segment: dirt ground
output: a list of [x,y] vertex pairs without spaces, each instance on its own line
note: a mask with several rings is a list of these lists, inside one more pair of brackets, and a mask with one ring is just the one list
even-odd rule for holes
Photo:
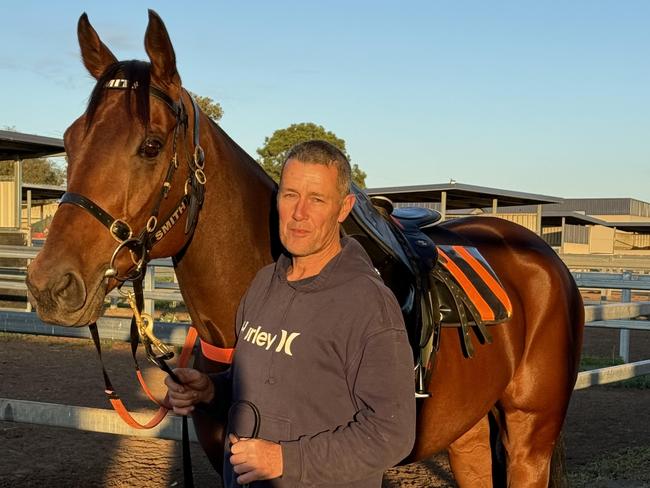
[[[34,425],[0,422],[0,487],[161,487],[183,486],[179,442],[125,437]],[[617,387],[598,387],[575,392],[565,427],[567,462],[573,487],[633,488],[650,485],[650,477],[645,468],[650,460],[650,389],[636,389]],[[98,360],[88,340],[0,334],[0,397],[107,408]],[[383,487],[455,487],[444,452],[425,462],[387,471]],[[123,342],[105,345],[106,362],[115,386],[132,409],[154,411],[135,385],[128,348]],[[588,355],[609,357],[618,351],[617,330],[587,330],[584,351]],[[214,474],[199,446],[194,444],[192,453],[196,486],[221,486],[218,476]],[[650,358],[650,334],[633,331],[631,339],[632,361]],[[152,385],[161,385],[161,375],[156,371],[147,368],[146,375]]]

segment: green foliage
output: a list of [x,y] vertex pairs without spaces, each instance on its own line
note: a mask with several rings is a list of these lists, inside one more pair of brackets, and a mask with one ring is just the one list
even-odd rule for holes
[[360,169],[356,163],[352,163],[351,172],[352,180],[355,184],[361,188],[366,188],[365,181],[366,176],[367,178],[367,173]]
[[217,122],[222,118],[223,114],[223,109],[219,103],[214,101],[212,98],[198,95],[190,91],[190,95],[194,98],[201,110],[210,118],[215,122]]
[[[65,180],[65,173],[64,169],[60,167],[52,160],[45,158],[37,158],[35,159],[27,159],[23,161],[23,181],[26,183],[56,185],[62,185]],[[13,177],[14,173],[14,165],[10,162],[3,162],[0,166],[0,177]]]
[[[256,149],[259,156],[258,161],[265,171],[277,182],[279,181],[281,168],[288,150],[295,145],[302,142],[315,139],[324,140],[332,144],[341,150],[350,161],[350,157],[346,149],[344,140],[339,138],[332,132],[327,130],[322,126],[312,123],[297,123],[283,129],[276,130],[270,137],[266,137],[263,147]],[[359,168],[357,164],[351,164],[352,168],[352,179],[360,188],[365,188],[365,179],[367,174]]]

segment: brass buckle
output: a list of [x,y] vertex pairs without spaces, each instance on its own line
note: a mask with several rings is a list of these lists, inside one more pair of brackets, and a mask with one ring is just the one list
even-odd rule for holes
[[127,300],[133,312],[140,337],[147,353],[148,359],[157,364],[157,360],[161,359],[170,360],[174,355],[173,351],[165,344],[156,337],[153,331],[154,321],[151,315],[139,312],[135,301],[134,294],[129,291],[126,295]]
[[194,163],[196,167],[197,168],[202,170],[204,169],[205,161],[205,156],[204,151],[201,146],[197,144],[195,147],[193,159],[194,159]]
[[114,251],[110,261],[108,270],[105,273],[105,277],[114,278],[118,279],[119,274],[115,262],[120,251],[126,246],[131,260],[136,267],[136,273],[134,274],[127,275],[126,279],[132,279],[140,275],[145,265],[146,253],[143,248],[142,256],[138,260],[134,255],[133,251],[127,247],[131,244],[142,244],[138,239],[130,238],[121,242]]
[[204,185],[206,185],[205,184],[207,180],[205,174],[203,170],[199,168],[200,169],[196,169],[194,173],[195,177],[199,184]]
[[152,215],[148,220],[146,226],[146,228],[147,232],[152,233],[155,229],[157,225],[157,217]]
[[[127,222],[121,219],[115,219],[111,224],[109,231],[112,237],[119,243],[121,243],[132,238],[133,233],[131,228]],[[121,238],[117,233],[118,225],[120,224],[124,225],[128,230],[128,236],[125,238]]]

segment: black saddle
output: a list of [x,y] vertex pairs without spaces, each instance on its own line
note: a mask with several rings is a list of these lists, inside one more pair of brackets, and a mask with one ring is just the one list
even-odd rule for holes
[[[350,215],[343,224],[343,230],[362,244],[385,283],[394,293],[401,307],[414,355],[416,378],[416,397],[428,397],[425,387],[434,364],[440,338],[440,326],[449,325],[461,328],[465,355],[470,358],[473,353],[469,330],[476,325],[480,342],[491,342],[491,337],[483,325],[504,320],[504,313],[498,313],[491,319],[481,315],[458,282],[449,272],[448,265],[455,257],[457,244],[476,251],[476,259],[482,259],[474,247],[459,236],[436,226],[442,216],[435,210],[420,207],[394,208],[390,200],[383,197],[370,198],[361,190],[353,185],[356,202]],[[441,248],[442,264],[434,240],[446,244]],[[482,265],[494,274],[483,260]]]

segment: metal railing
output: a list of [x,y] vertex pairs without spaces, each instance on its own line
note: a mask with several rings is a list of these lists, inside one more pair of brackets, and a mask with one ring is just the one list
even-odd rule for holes
[[[157,430],[151,431],[136,430],[122,424],[115,412],[109,410],[0,398],[0,420],[66,427],[82,430],[127,435],[150,436],[171,439],[180,439],[180,418],[173,415],[167,417]],[[619,274],[578,272],[573,274],[579,287],[590,289],[621,289],[621,302],[585,305],[585,316],[588,327],[621,328],[621,356],[627,363],[629,359],[629,329],[650,330],[650,323],[629,319],[650,314],[650,301],[631,301],[631,290],[650,291],[650,276],[635,275],[628,272]],[[72,328],[43,325],[33,314],[21,312],[4,312],[0,312],[0,331],[6,331],[60,335],[83,336],[86,328]],[[581,389],[596,385],[615,382],[650,373],[650,360],[631,363],[579,373],[575,389]],[[149,313],[154,312],[154,300],[183,301],[176,283],[157,284],[155,276],[157,266],[170,273],[171,260],[155,260],[145,283],[145,296]],[[126,320],[103,318],[99,330],[103,337],[126,340],[129,328]],[[156,324],[159,328],[156,332],[166,343],[181,344],[189,326],[174,323]],[[12,246],[0,246],[0,257],[14,257],[20,259],[34,259],[37,249]],[[0,289],[7,287],[16,290],[26,290],[21,273],[12,272],[3,277],[0,272]]]
[[646,273],[650,272],[650,255],[634,255],[616,254],[608,255],[586,254],[572,254],[562,253],[560,256],[564,263],[572,270],[594,271],[603,271],[616,272],[631,271],[641,273]]
[[[172,270],[173,266],[171,258],[155,259],[150,262],[147,274],[143,283],[145,303],[144,311],[154,317],[156,299],[162,301],[179,302],[183,301],[178,285],[175,281],[175,276]],[[11,268],[0,268],[0,290],[8,290],[27,293],[27,287],[25,283],[26,267],[13,267]],[[36,257],[41,248],[33,247],[0,245],[0,258],[25,260],[30,261]],[[173,282],[169,283],[161,283],[156,280],[157,269],[166,271],[161,274],[174,277]],[[120,297],[118,290],[114,290],[107,296],[112,299],[116,299]],[[31,305],[27,301],[26,310],[31,312]],[[128,284],[122,288],[128,291],[132,287]]]
[[[649,302],[632,302],[632,290],[650,291],[650,275],[639,275],[626,271],[622,273],[607,273],[597,272],[593,273],[579,272],[574,272],[573,276],[578,286],[583,289],[608,290],[620,290],[621,294],[620,302],[609,304],[611,310],[620,311],[609,315],[601,313],[598,317],[588,315],[587,311],[589,306],[585,307],[586,311],[585,321],[587,326],[595,327],[619,328],[619,355],[625,363],[629,363],[629,347],[630,329],[645,330],[650,330],[650,325],[638,321],[620,320],[650,315]],[[607,310],[606,306],[601,306],[602,311]]]

